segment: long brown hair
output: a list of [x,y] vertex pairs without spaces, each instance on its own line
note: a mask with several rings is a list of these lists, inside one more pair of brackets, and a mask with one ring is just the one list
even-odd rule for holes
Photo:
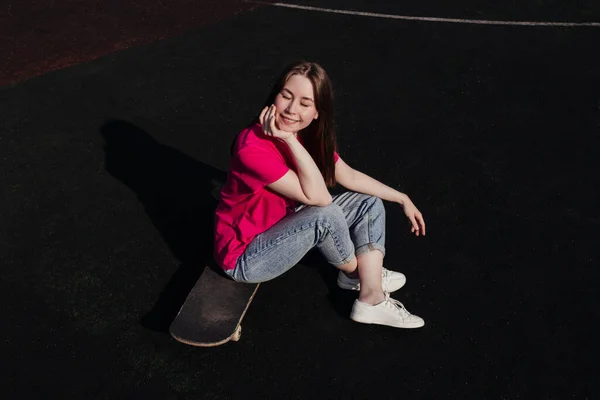
[[304,129],[298,133],[304,146],[315,162],[322,174],[327,187],[335,186],[335,173],[334,152],[336,148],[336,140],[333,116],[333,92],[330,79],[323,67],[314,62],[298,61],[285,68],[273,89],[269,98],[265,104],[267,106],[273,104],[276,96],[283,88],[292,75],[300,75],[309,79],[313,88],[315,106],[318,112],[318,118],[314,120]]

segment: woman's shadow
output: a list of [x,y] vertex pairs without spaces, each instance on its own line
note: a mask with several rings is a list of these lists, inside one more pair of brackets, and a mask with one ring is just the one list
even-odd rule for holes
[[173,148],[160,144],[142,129],[128,122],[120,120],[109,120],[102,125],[100,131],[105,140],[105,163],[107,172],[122,182],[136,193],[148,216],[180,264],[161,294],[151,311],[142,318],[141,322],[144,327],[157,331],[167,331],[183,302],[207,264],[213,265],[212,257],[214,216],[219,191],[226,178],[225,172],[198,161]]

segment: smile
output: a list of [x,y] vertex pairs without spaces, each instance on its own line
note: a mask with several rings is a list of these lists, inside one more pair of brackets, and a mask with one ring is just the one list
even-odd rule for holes
[[282,121],[284,123],[288,125],[294,124],[295,123],[300,122],[299,120],[295,120],[284,116],[280,114],[280,118]]

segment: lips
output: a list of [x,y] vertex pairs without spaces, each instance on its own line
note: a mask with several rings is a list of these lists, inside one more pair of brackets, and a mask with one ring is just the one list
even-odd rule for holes
[[292,125],[301,121],[298,120],[295,120],[284,116],[280,114],[280,119],[284,124],[288,125]]

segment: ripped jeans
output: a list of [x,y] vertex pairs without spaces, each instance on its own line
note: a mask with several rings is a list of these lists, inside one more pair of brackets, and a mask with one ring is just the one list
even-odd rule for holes
[[291,269],[315,246],[328,262],[334,266],[340,266],[351,261],[353,257],[372,250],[380,250],[385,256],[385,209],[380,198],[353,192],[347,192],[333,197],[333,202],[326,207],[310,206],[299,206],[293,214],[288,215],[269,229],[255,237],[237,261],[235,268],[225,272],[236,281],[252,283],[264,282],[273,279]]

